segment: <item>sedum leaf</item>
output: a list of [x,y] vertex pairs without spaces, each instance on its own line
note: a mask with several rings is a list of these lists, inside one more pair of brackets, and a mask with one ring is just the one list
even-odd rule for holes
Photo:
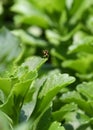
[[21,123],[21,124],[16,126],[14,129],[15,130],[31,130],[29,129],[30,125],[30,122],[24,122],[26,123]]
[[73,44],[68,48],[68,52],[69,54],[72,53],[82,52],[93,53],[93,43],[92,45],[93,40],[93,36],[89,35],[91,36],[85,34],[85,33],[78,31],[80,32],[77,32],[74,36],[73,40]]
[[89,1],[85,0],[79,1],[81,0],[74,0],[72,8],[71,7],[71,12],[69,12],[73,15],[72,16],[70,20],[70,23],[73,24],[77,23],[79,19],[80,20],[82,17],[83,13],[85,13],[85,11],[89,9],[93,4],[93,1],[91,0]]
[[7,97],[10,92],[11,88],[11,79],[9,78],[0,78],[0,89],[4,92]]
[[88,99],[86,100],[93,100],[93,92],[91,91],[93,88],[93,82],[84,82],[78,85],[77,86],[77,91],[83,95]]
[[4,103],[8,96],[11,90],[12,84],[12,82],[10,78],[0,78],[0,100],[3,104]]
[[82,97],[77,91],[71,91],[73,92],[68,92],[62,95],[61,100],[61,101],[65,103],[69,103],[73,102],[77,104],[80,109],[82,110],[89,116],[93,115],[93,110],[92,112],[93,106],[92,105],[93,101],[87,101],[83,98]]
[[38,112],[42,112],[46,107],[46,106],[50,105],[49,104],[59,91],[63,88],[67,86],[75,81],[75,78],[70,76],[67,74],[61,74],[57,72],[54,71],[54,73],[51,73],[49,74],[45,83],[43,86],[43,87],[38,97],[39,101],[39,105],[38,103],[39,106],[37,106],[38,110]]
[[73,111],[75,111],[77,109],[77,105],[73,103],[69,103],[71,104],[67,104],[63,106],[58,110],[52,113],[52,116],[54,120],[61,121],[63,120],[65,115],[70,112]]
[[[86,53],[83,55],[82,56],[79,52],[80,56],[79,55],[77,59],[73,59],[65,60],[62,64],[63,67],[65,68],[69,68],[83,74],[87,73],[88,71],[91,72],[92,70],[93,54],[92,56],[92,54],[88,54]],[[81,66],[82,65],[84,66]]]
[[51,26],[51,22],[50,18],[39,9],[35,7],[32,3],[27,0],[19,0],[21,1],[18,0],[14,2],[16,3],[12,6],[11,10],[20,14],[16,15],[15,16],[15,20],[16,24],[17,24],[21,25],[19,24],[23,23],[31,25],[33,25],[31,24],[35,25],[45,28],[47,28],[50,24]]
[[47,58],[43,58],[35,56],[28,58],[22,65],[22,67],[27,67],[29,71],[38,70],[47,60]]
[[31,79],[31,77],[32,79],[35,73],[35,76],[37,72],[40,68],[47,60],[47,58],[43,58],[36,56],[32,56],[34,57],[30,57],[25,60],[20,66],[16,68],[13,74],[13,77],[19,79],[17,80],[22,80],[22,81]]
[[19,39],[12,34],[11,34],[9,30],[5,28],[2,28],[0,31],[0,72],[2,72],[2,73],[8,69],[6,68],[10,68],[8,67],[12,66],[13,62],[16,60],[17,60],[18,57],[21,53],[22,49],[21,48]]
[[48,0],[45,1],[41,0],[42,1],[34,0],[29,0],[32,2],[38,7],[44,10],[45,10],[50,13],[53,13],[54,11],[59,12],[63,11],[65,6],[65,0],[61,1],[62,0],[50,0],[52,1]]
[[[42,113],[37,119],[36,117],[36,121],[35,121],[33,126],[34,130],[40,130],[38,129],[43,130],[48,130],[49,127],[52,121],[51,118],[51,107],[49,108],[44,112],[42,112]],[[46,122],[47,122],[47,123],[46,124]]]
[[54,31],[48,30],[46,30],[45,35],[46,33],[46,37],[50,43],[56,46],[58,46],[60,44],[61,38],[60,34],[57,34],[59,33]]
[[27,92],[30,86],[31,82],[30,80],[28,81],[27,81],[20,83],[15,84],[12,90],[11,91],[10,95],[9,96],[4,104],[0,106],[0,109],[12,118],[15,124],[18,122],[20,113],[20,110],[23,104],[24,99]]
[[55,121],[56,122],[53,122],[48,130],[64,130],[66,129],[62,126],[61,125],[60,123]]
[[[30,86],[33,80],[36,79],[37,75],[37,71],[41,66],[47,59],[42,58],[38,57],[32,57],[28,59],[19,67],[17,67],[15,71],[12,75],[13,76],[9,78],[11,79],[5,79],[6,82],[4,82],[4,78],[2,78],[1,83],[1,85],[6,85],[4,89],[3,86],[1,86],[1,90],[4,91],[4,92],[7,96],[7,98],[5,102],[1,105],[0,106],[0,110],[1,110],[11,117],[13,120],[15,124],[19,121],[19,119],[20,111],[23,105],[25,99],[25,102],[29,91],[33,91],[32,90],[32,89],[30,90]],[[35,95],[36,96],[37,96],[39,89],[34,88],[34,89],[36,92],[36,93],[32,99],[30,97],[27,100],[31,99],[30,100],[31,103],[31,100],[34,100],[34,105],[36,101]],[[7,85],[8,85],[8,89],[5,89]],[[32,111],[34,109],[33,107]],[[30,113],[31,115],[31,112]],[[14,115],[16,116],[13,116]]]
[[28,91],[28,92],[24,100],[25,100],[24,103],[23,108],[22,106],[22,110],[26,113],[25,114],[27,117],[28,120],[31,115],[32,117],[32,114],[36,106],[37,102],[38,94],[40,90],[40,89],[44,83],[46,79],[46,76],[42,76],[44,77],[38,78],[33,82],[33,83]]
[[0,112],[0,130],[13,130],[12,125],[12,121],[6,114],[1,111]]
[[21,30],[13,30],[12,33],[19,37],[20,37],[20,38],[25,45],[27,45],[25,44],[35,46],[46,47],[47,46],[47,42],[44,40],[37,39],[33,37],[27,33],[23,30],[19,29]]

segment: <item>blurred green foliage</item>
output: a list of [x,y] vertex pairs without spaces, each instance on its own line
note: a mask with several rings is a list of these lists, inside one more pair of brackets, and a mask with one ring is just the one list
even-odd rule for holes
[[[39,0],[0,0],[0,66],[0,130],[21,130],[19,129],[27,130],[67,130],[93,130],[93,98],[92,93],[93,87],[93,0]],[[49,54],[49,57],[44,58],[43,50],[48,50]]]

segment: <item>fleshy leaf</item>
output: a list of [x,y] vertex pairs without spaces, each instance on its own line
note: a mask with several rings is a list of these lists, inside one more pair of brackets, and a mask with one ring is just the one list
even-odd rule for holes
[[67,104],[63,106],[58,110],[52,113],[53,119],[54,119],[58,121],[62,121],[62,119],[64,119],[65,114],[70,113],[68,112],[75,111],[77,109],[77,105],[73,103],[69,103],[71,104]]
[[[32,129],[39,130],[48,130],[48,129],[50,125],[52,120],[51,119],[51,107],[49,107],[45,112],[43,111],[39,116],[39,118],[38,116],[34,122]],[[47,122],[47,123],[46,124],[46,122]]]
[[50,105],[49,104],[59,91],[63,88],[67,86],[75,81],[75,78],[70,76],[67,74],[62,74],[54,71],[54,73],[50,73],[50,75],[48,75],[47,79],[40,93],[38,99],[39,97],[39,106],[37,106],[38,108],[38,112],[42,112],[46,107],[46,106]]
[[49,30],[46,30],[46,37],[50,43],[56,46],[58,46],[60,44],[61,38],[61,37],[57,32]]
[[93,110],[92,112],[93,106],[92,107],[93,101],[89,102],[91,101],[85,101],[87,100],[83,99],[79,93],[75,91],[71,91],[73,92],[68,92],[62,95],[61,100],[62,102],[69,103],[73,102],[77,104],[80,109],[86,112],[89,116],[93,115]]
[[27,70],[33,71],[34,70],[38,70],[47,60],[47,58],[43,58],[35,56],[32,57],[27,59],[22,65],[22,67],[27,67],[29,69]]
[[74,41],[74,42],[69,48],[69,49],[68,53],[72,53],[81,52],[93,53],[93,37],[91,36],[87,36],[80,39],[79,39],[77,35],[77,40],[79,41]]
[[[63,67],[65,68],[69,68],[83,74],[83,73],[87,73],[88,71],[91,72],[92,70],[92,69],[93,55],[89,54],[85,53],[87,54],[81,55],[76,59],[65,60],[62,64]],[[87,60],[86,61],[86,59],[87,59]],[[81,66],[82,65],[84,66]]]
[[25,44],[35,46],[46,47],[47,46],[47,42],[44,40],[37,39],[33,37],[27,33],[23,30],[19,29],[21,30],[13,30],[12,33],[21,38],[22,42]]
[[89,100],[93,100],[93,92],[91,91],[93,88],[93,82],[83,82],[83,83],[78,85],[77,87],[77,91],[83,95]]
[[2,28],[0,31],[0,72],[6,71],[8,67],[9,68],[11,66],[14,60],[17,60],[18,57],[21,53],[22,49],[21,48],[19,39],[12,34],[11,35],[10,31],[5,28]]
[[93,1],[91,0],[89,1],[85,0],[79,1],[81,0],[75,0],[73,3],[73,5],[71,9],[71,12],[70,12],[72,15],[70,22],[71,24],[75,24],[78,20],[80,20],[84,12],[93,5]]
[[27,117],[27,119],[31,116],[32,112],[33,112],[37,102],[38,92],[39,94],[40,89],[44,83],[46,79],[45,75],[44,77],[36,79],[33,83],[28,91],[28,92],[25,98],[24,104],[22,108],[22,109],[25,113],[25,114]]
[[12,130],[13,129],[12,126],[12,121],[6,114],[1,111],[0,112],[0,130]]
[[[35,79],[37,74],[36,71],[34,73],[36,74],[31,73],[33,74],[33,78],[32,76],[31,78],[26,80],[25,78],[25,80],[15,84],[14,85],[5,103],[0,106],[0,109],[10,116],[13,120],[16,124],[17,123],[19,119],[20,111],[21,108],[23,104],[24,100],[25,97],[28,91],[32,81]],[[13,116],[14,115],[16,116]]]
[[0,90],[3,94],[3,97],[1,98],[2,95],[1,92],[0,93],[0,99],[2,102],[3,103],[4,103],[10,92],[12,85],[11,79],[7,78],[0,78]]
[[24,122],[26,123],[21,123],[21,124],[16,126],[14,129],[15,130],[29,130],[30,126],[30,122]]
[[60,123],[55,121],[56,122],[53,122],[48,130],[64,130],[66,129],[62,126],[61,125]]
[[30,57],[25,60],[20,66],[16,68],[14,73],[13,74],[14,77],[20,80],[28,80],[32,78],[34,74],[38,73],[37,72],[40,68],[47,60],[47,58],[43,58],[36,56],[32,56],[34,57]]
[[32,24],[45,28],[47,28],[50,24],[51,26],[51,21],[49,17],[41,11],[39,10],[41,9],[36,8],[33,4],[26,0],[21,0],[19,1],[17,0],[13,6],[12,6],[11,10],[20,14],[21,15],[16,15],[15,18],[15,22],[20,25],[20,23],[23,23],[31,25]]
[[52,1],[48,0],[45,1],[41,0],[42,1],[34,0],[29,0],[32,2],[37,6],[42,9],[45,10],[50,13],[53,13],[54,11],[59,12],[63,11],[65,6],[65,0],[61,1],[62,0],[50,0]]

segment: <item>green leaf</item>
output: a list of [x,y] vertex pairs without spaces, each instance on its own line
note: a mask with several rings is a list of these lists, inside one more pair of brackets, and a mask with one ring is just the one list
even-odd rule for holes
[[91,91],[93,88],[93,82],[84,82],[81,84],[77,85],[77,91],[83,95],[89,100],[93,100],[93,92]]
[[51,51],[51,55],[61,60],[65,60],[65,57],[63,55],[56,51],[56,49],[52,48]]
[[19,37],[20,37],[20,38],[25,45],[27,45],[25,44],[35,46],[46,47],[47,46],[47,42],[44,40],[37,39],[33,37],[24,31],[20,29],[21,30],[13,30],[12,33]]
[[[63,67],[65,68],[69,68],[83,74],[89,72],[87,71],[91,72],[92,70],[92,69],[93,55],[91,54],[84,53],[82,56],[79,52],[80,56],[79,55],[77,59],[65,60],[62,64]],[[86,61],[86,59],[87,59],[87,60]],[[82,65],[84,66],[81,66]]]
[[[31,78],[26,80],[26,78],[22,83],[22,81],[18,83],[14,84],[14,85],[5,103],[0,106],[0,109],[6,113],[7,114],[13,119],[14,123],[17,123],[19,119],[20,111],[21,108],[23,104],[24,100],[25,97],[30,87],[31,83],[36,77],[37,73],[35,72],[33,73],[35,73]],[[14,115],[16,116],[13,116]]]
[[58,32],[53,31],[49,30],[45,30],[47,31],[44,33],[46,33],[46,37],[51,44],[58,46],[60,44],[61,38],[60,34],[58,34]]
[[70,92],[68,92],[62,95],[61,100],[63,103],[69,103],[73,102],[77,104],[80,109],[87,113],[87,115],[91,116],[92,114],[93,116],[93,111],[92,110],[93,108],[92,103],[93,101],[87,101],[83,98],[82,97],[78,92],[74,91]]
[[48,130],[65,130],[63,126],[62,127],[60,123],[55,121],[56,122],[53,122]]
[[[0,18],[0,24],[1,28],[4,25],[10,29],[11,29],[11,32],[5,28],[0,29],[0,110],[3,112],[0,112],[0,130],[54,130],[93,130],[93,86],[93,35],[93,0],[40,0],[15,0],[11,1],[7,0],[3,0],[1,3],[0,8],[1,13]],[[44,50],[48,49],[50,53],[49,58],[44,58],[43,54],[41,57],[35,55],[41,55],[43,48]],[[39,71],[40,67],[47,61],[44,67]],[[19,39],[22,41],[22,47],[19,40]],[[36,28],[39,28],[39,34],[38,31]],[[35,30],[33,32],[33,27]],[[54,70],[52,72],[49,70]],[[30,56],[34,55],[33,57]],[[76,83],[75,81],[76,76]]]
[[[4,104],[0,106],[0,109],[6,113],[7,114],[13,119],[14,123],[17,123],[18,121],[19,116],[20,112],[20,108],[22,107],[23,101],[24,98],[29,86],[30,86],[30,82],[28,81],[27,81],[23,83],[16,84],[10,94],[7,100]],[[24,88],[24,89],[21,88],[25,87]],[[14,115],[16,116],[13,116]]]
[[5,28],[2,28],[0,31],[0,61],[1,61],[5,60],[7,63],[12,61],[17,58],[18,54],[19,55],[21,51],[20,43],[18,39],[19,38],[17,38],[9,32],[10,31]]
[[74,0],[73,5],[71,9],[71,12],[69,12],[73,15],[72,16],[70,20],[70,23],[73,24],[74,24],[79,20],[83,17],[82,16],[86,10],[87,10],[93,5],[93,1],[91,0],[89,1],[85,0],[79,1],[81,0]]
[[93,27],[92,29],[93,21],[93,17],[91,13],[88,17],[88,19],[86,21],[86,26],[91,32],[93,35]]
[[[33,110],[35,106],[37,97],[34,96],[37,96],[39,89],[41,86],[37,88],[35,87],[37,86],[31,88],[31,91],[30,88],[31,83],[37,76],[37,71],[47,59],[39,57],[30,57],[32,58],[28,58],[20,67],[16,68],[15,72],[14,73],[12,78],[11,76],[12,84],[12,88],[10,94],[9,94],[7,99],[0,107],[0,109],[6,113],[12,118],[15,123],[17,123],[19,118],[21,108],[25,99],[26,102],[26,99],[28,100],[30,100],[30,107],[31,105],[31,101],[33,105],[32,111],[31,109],[30,113],[30,115]],[[31,93],[34,94],[32,99],[31,98],[27,99],[27,94],[28,96],[29,94],[29,92],[32,91],[33,88],[34,88],[35,92],[34,90],[35,93]],[[16,114],[16,115],[14,118],[13,116],[15,112]],[[10,86],[8,87],[11,87],[11,84],[9,84]],[[40,84],[43,82],[39,81],[41,82]],[[3,91],[5,90],[3,89],[2,89]],[[28,118],[30,116],[29,114]],[[17,106],[16,108],[14,107]],[[9,83],[11,83],[10,81]],[[9,89],[8,90],[9,92]]]
[[54,120],[61,121],[63,120],[65,115],[70,112],[73,111],[75,111],[77,109],[77,105],[73,103],[69,103],[71,104],[67,104],[63,106],[58,110],[52,113],[52,116]]
[[81,74],[78,73],[75,75],[81,79],[81,81],[91,81],[93,77],[93,73]]
[[10,92],[11,88],[11,79],[7,78],[0,78],[0,89],[4,92],[7,97]]
[[93,53],[93,36],[89,35],[91,36],[84,34],[86,33],[81,32],[77,32],[74,36],[73,43],[68,49],[68,54],[73,53],[82,52]]
[[41,0],[42,1],[34,0],[29,0],[32,2],[37,6],[42,9],[48,11],[46,12],[53,13],[55,11],[56,11],[60,12],[64,10],[65,4],[65,0],[61,1],[62,0],[50,0],[52,1],[48,0],[45,1]]
[[48,76],[46,81],[40,93],[38,99],[39,97],[40,102],[39,100],[38,112],[42,112],[46,107],[46,106],[50,105],[49,104],[59,91],[63,88],[67,86],[75,81],[75,78],[70,76],[67,74],[61,74],[57,72],[54,71],[54,73],[50,73]]
[[[36,127],[36,123],[34,124],[36,128],[36,130],[40,130],[38,129],[43,130],[48,130],[49,127],[52,121],[51,118],[51,108],[49,108],[49,109],[44,112],[45,113],[41,112],[43,113],[39,116],[41,117],[38,117],[38,121],[36,122],[38,122]],[[36,118],[36,120],[37,120],[37,119]],[[47,123],[46,124],[46,122],[47,122]]]
[[[0,92],[1,94],[0,95],[0,99],[2,102],[3,103],[4,103],[8,96],[10,92],[12,85],[11,79],[7,78],[0,78]],[[3,93],[3,96],[2,98],[2,94]],[[1,91],[3,92],[1,93]]]
[[0,112],[0,130],[12,130],[12,121],[6,114],[1,111]]
[[8,69],[6,68],[10,68],[8,67],[12,66],[13,62],[16,60],[17,60],[18,57],[21,53],[22,49],[21,48],[19,39],[12,34],[11,35],[10,31],[5,28],[2,28],[0,31],[0,72],[2,72],[2,73]]
[[33,78],[34,73],[36,75],[37,72],[40,68],[47,60],[47,58],[43,58],[36,56],[32,56],[34,57],[30,57],[25,60],[20,66],[16,68],[14,72],[13,71],[12,75],[14,79],[17,78],[19,80],[28,80],[32,78]]
[[38,95],[38,94],[40,90],[40,89],[44,83],[46,79],[45,75],[44,77],[38,78],[35,80],[28,91],[28,92],[24,100],[24,104],[22,108],[22,109],[25,113],[25,114],[27,117],[28,120],[31,115],[31,118],[34,113],[34,110],[36,106]]
[[27,59],[22,65],[22,67],[27,67],[29,71],[38,70],[47,60],[47,58],[42,58],[37,56],[33,56],[33,57]]
[[16,3],[12,6],[11,10],[15,12],[19,13],[19,15],[15,15],[15,22],[18,24],[24,23],[27,24],[32,25],[30,24],[36,25],[41,27],[46,28],[50,25],[51,25],[51,21],[49,17],[41,11],[39,10],[41,9],[36,8],[33,4],[26,0],[19,0],[21,1],[18,0],[14,2]]
[[83,27],[81,26],[83,25],[79,24],[75,27],[69,32],[62,36],[61,37],[61,41],[63,41],[63,42],[67,41],[72,38],[75,33]]
[[30,128],[30,122],[24,122],[26,123],[21,123],[21,124],[16,126],[14,129],[15,130],[29,130]]
[[0,16],[2,14],[4,10],[3,7],[3,1],[0,1]]
[[[84,112],[79,109],[76,109],[78,110],[70,113],[68,113],[66,114],[64,120],[65,118],[65,122],[66,122],[64,126],[67,130],[70,130],[68,129],[72,130],[72,128],[78,130],[87,130],[88,127],[91,127],[91,124],[90,123],[93,118],[91,118],[84,113]],[[71,128],[69,127],[72,126]]]

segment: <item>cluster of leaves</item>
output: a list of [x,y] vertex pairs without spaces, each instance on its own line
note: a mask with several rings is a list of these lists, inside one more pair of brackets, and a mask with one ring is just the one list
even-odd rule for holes
[[[92,30],[93,22],[93,0],[45,0],[15,0],[11,1],[7,0],[2,0],[4,1],[0,1],[0,27],[5,26],[11,30],[10,31],[4,27],[0,30],[0,116],[0,130],[19,130],[21,129],[26,130],[93,130],[93,91],[93,66],[93,28]],[[49,50],[49,58],[43,58],[41,52],[45,49]]]

